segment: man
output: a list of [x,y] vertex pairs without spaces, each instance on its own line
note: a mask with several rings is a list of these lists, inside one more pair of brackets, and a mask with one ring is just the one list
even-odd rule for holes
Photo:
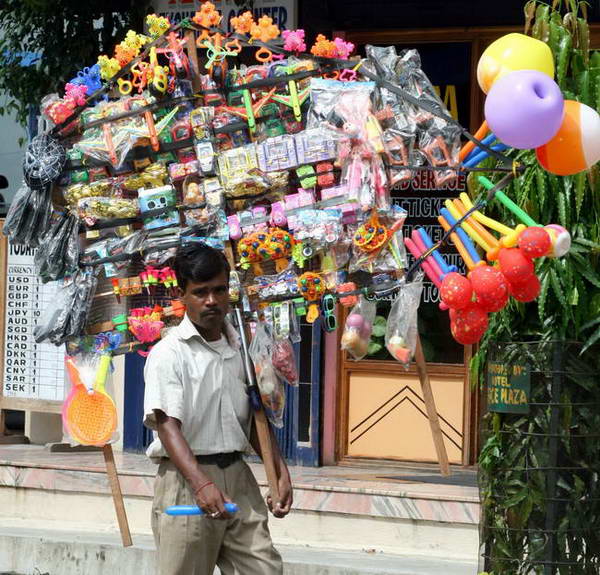
[[[155,431],[155,437],[146,454],[159,463],[152,514],[152,526],[158,550],[158,575],[212,575],[216,564],[224,575],[278,575],[283,573],[281,557],[273,547],[267,525],[267,507],[261,496],[256,480],[241,456],[249,442],[260,456],[260,449],[245,387],[245,374],[239,347],[238,335],[226,318],[229,307],[229,265],[222,253],[204,244],[193,243],[178,248],[174,264],[182,299],[187,311],[183,321],[152,349],[147,359],[145,370],[145,425]],[[272,436],[279,481],[280,501],[266,500],[274,517],[285,517],[292,506],[292,490],[288,469]],[[168,516],[163,512],[168,506],[195,503],[206,513],[202,516]],[[240,510],[230,515],[224,509],[225,502],[235,502]]]

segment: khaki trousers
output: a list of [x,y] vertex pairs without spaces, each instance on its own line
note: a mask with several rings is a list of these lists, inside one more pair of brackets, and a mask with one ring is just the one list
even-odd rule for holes
[[215,465],[202,465],[203,470],[213,483],[238,505],[239,510],[230,520],[215,520],[202,516],[169,516],[163,512],[170,505],[190,505],[196,503],[192,493],[186,482],[170,460],[164,459],[159,465],[156,479],[152,515],[152,527],[158,552],[158,575],[212,575],[217,564],[223,575],[283,575],[282,559],[273,546],[267,524],[268,511],[256,481],[248,465],[242,459],[223,469]]

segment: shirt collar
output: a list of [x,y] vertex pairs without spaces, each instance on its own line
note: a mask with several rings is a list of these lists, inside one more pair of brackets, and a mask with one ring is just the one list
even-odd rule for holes
[[[206,340],[203,338],[189,318],[188,314],[186,313],[182,321],[177,328],[179,338],[186,341],[196,337],[200,339],[203,343],[207,344]],[[224,323],[225,333],[231,348],[236,351],[240,349],[240,340],[238,332],[232,325],[227,316]]]

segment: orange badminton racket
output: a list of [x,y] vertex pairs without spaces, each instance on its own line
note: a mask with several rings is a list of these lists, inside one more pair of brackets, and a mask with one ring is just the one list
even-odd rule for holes
[[93,389],[89,392],[81,379],[78,369],[71,358],[67,360],[67,367],[71,381],[73,387],[63,406],[62,414],[64,426],[75,441],[83,445],[105,446],[117,428],[117,410],[112,398],[106,393],[105,384],[111,359],[109,354],[101,355]]

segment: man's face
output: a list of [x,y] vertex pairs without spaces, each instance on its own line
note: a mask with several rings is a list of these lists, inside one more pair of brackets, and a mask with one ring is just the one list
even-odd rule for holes
[[187,313],[191,321],[204,331],[211,333],[220,333],[225,317],[229,310],[229,292],[228,287],[229,275],[224,271],[207,282],[198,282],[188,281],[182,299],[186,307]]

